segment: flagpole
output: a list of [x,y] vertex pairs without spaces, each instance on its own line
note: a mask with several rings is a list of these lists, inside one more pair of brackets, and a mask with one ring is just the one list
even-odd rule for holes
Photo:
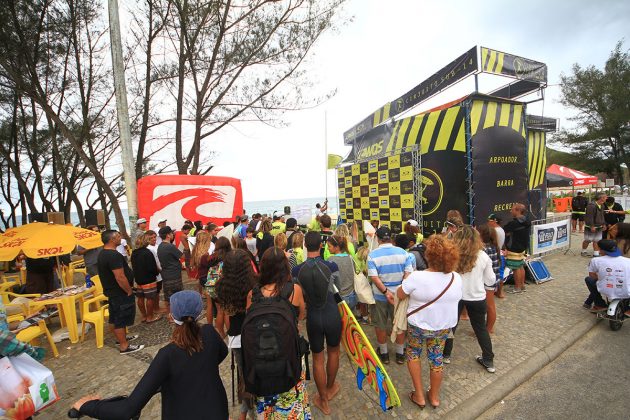
[[325,110],[324,118],[325,120],[324,144],[325,158],[325,198],[327,201],[328,195],[327,175],[328,173],[328,163],[327,142],[327,111]]

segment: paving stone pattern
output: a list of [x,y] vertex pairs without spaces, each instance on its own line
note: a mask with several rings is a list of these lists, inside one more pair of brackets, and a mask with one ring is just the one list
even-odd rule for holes
[[[496,373],[490,375],[476,363],[475,356],[481,353],[468,321],[461,321],[457,332],[451,365],[446,365],[441,394],[441,406],[435,410],[428,406],[422,411],[408,400],[408,395],[412,386],[406,365],[398,365],[392,360],[387,369],[398,391],[402,405],[386,413],[382,412],[376,401],[376,396],[371,390],[361,391],[357,390],[355,375],[343,351],[339,376],[343,388],[331,405],[333,419],[398,418],[402,419],[437,418],[472,396],[483,398],[483,388],[546,346],[585,318],[593,316],[581,307],[587,293],[583,280],[589,259],[579,255],[580,236],[573,234],[573,252],[566,255],[561,253],[544,258],[548,267],[555,279],[541,285],[529,284],[526,292],[497,300],[498,319],[492,336]],[[130,333],[141,334],[137,342],[147,346],[143,351],[126,356],[119,355],[112,336],[107,332],[105,346],[96,350],[93,330],[89,332],[84,342],[71,345],[68,340],[58,344],[60,355],[59,359],[47,358],[44,363],[53,371],[62,399],[40,415],[38,419],[62,419],[73,402],[85,394],[97,393],[104,397],[130,393],[156,353],[170,339],[171,327],[164,319],[151,325],[139,324],[130,328]],[[160,417],[160,396],[156,395],[142,412],[142,419],[155,419]],[[231,383],[230,360],[229,355],[219,368],[231,404]],[[423,361],[423,378],[425,389],[428,385],[428,365]],[[366,335],[375,343],[374,328],[365,326]],[[316,392],[315,384],[311,380],[307,390],[313,396]],[[313,407],[313,418],[325,418],[319,410]],[[234,419],[238,416],[238,403],[230,408]],[[194,282],[187,282],[186,288],[195,288]],[[393,355],[394,348],[391,344],[390,351]]]

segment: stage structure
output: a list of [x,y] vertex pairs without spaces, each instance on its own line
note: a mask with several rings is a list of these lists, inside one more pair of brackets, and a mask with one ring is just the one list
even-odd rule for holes
[[[340,217],[348,221],[374,220],[390,225],[394,232],[399,232],[408,218],[420,221],[425,234],[442,230],[448,210],[457,209],[472,224],[482,224],[492,212],[509,221],[509,211],[514,202],[520,202],[529,206],[533,218],[539,219],[545,215],[546,132],[557,130],[556,119],[526,114],[527,103],[515,99],[537,91],[542,93],[547,84],[547,68],[545,64],[483,47],[474,47],[404,95],[384,105],[344,134],[344,143],[353,147],[351,153],[338,168],[339,201]],[[476,91],[467,96],[419,114],[398,119],[394,118],[467,77],[473,75],[478,88],[477,77],[479,73],[491,73],[514,79],[509,84],[487,94]]]

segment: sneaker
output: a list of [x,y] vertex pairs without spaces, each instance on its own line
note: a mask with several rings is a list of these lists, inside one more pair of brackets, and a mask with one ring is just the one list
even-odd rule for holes
[[476,359],[477,362],[481,365],[490,373],[495,373],[496,370],[495,369],[492,362],[485,362],[482,357],[483,356],[477,356]]
[[146,346],[142,345],[130,345],[126,348],[128,349],[122,350],[121,349],[120,354],[128,354],[136,352],[142,350]]
[[449,355],[449,357],[445,356],[443,358],[443,363],[445,364],[449,364],[451,363],[451,359]]
[[585,309],[590,310],[592,306],[593,305],[585,303],[581,306]]
[[[135,340],[140,336],[136,334],[133,335],[127,335],[126,338],[127,342],[133,341]],[[115,343],[117,345],[121,344],[116,340]]]
[[405,363],[405,357],[403,353],[396,353],[395,359],[397,364],[401,365]]
[[383,364],[388,365],[390,361],[389,357],[389,353],[380,354],[380,349],[377,349],[376,353],[380,360]]
[[628,311],[627,309],[624,313],[624,314],[626,317],[630,317],[630,308]]
[[607,307],[603,306],[600,306],[594,305],[591,310],[592,314],[593,313],[599,312],[607,310]]
[[584,251],[582,251],[581,254],[581,256],[585,257],[589,257],[589,256],[588,252]]

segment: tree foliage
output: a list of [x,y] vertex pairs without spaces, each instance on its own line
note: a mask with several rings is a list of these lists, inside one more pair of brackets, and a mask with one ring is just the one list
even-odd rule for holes
[[[313,96],[303,65],[314,45],[324,32],[335,27],[334,17],[344,0],[127,0],[119,3],[130,12],[129,30],[124,33],[127,50],[125,55],[136,177],[175,170],[181,174],[204,174],[211,170],[214,155],[210,140],[230,124],[253,121],[281,125],[283,112],[317,104],[322,99]],[[6,226],[18,224],[16,213],[21,212],[23,224],[29,212],[63,211],[68,221],[73,208],[82,219],[84,205],[113,211],[119,229],[125,235],[125,223],[119,201],[125,194],[114,105],[106,0],[3,0],[0,12],[0,200],[12,210],[10,215],[0,214],[0,221]]]
[[561,75],[562,104],[577,111],[576,115],[570,119],[576,123],[576,129],[563,131],[555,138],[573,150],[577,156],[583,159],[596,159],[609,164],[608,168],[600,168],[614,175],[619,181],[623,180],[623,166],[630,168],[630,54],[623,47],[621,40],[612,52],[603,69],[599,69],[592,65],[584,68],[578,64],[574,64],[571,75]]

